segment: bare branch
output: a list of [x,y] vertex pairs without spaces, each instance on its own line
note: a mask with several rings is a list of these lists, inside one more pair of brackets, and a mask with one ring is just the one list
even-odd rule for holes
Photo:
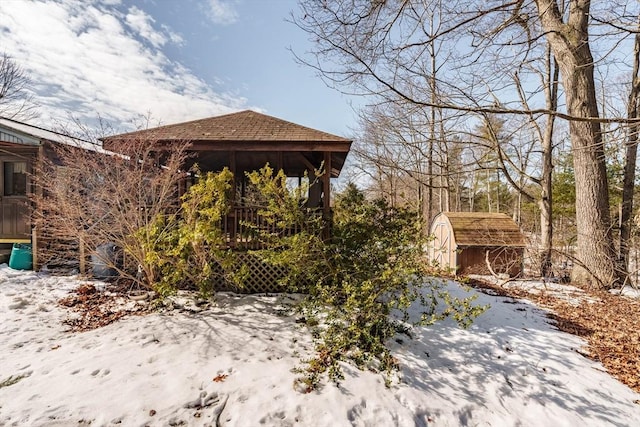
[[26,120],[37,116],[36,108],[29,90],[31,82],[24,71],[7,53],[3,53],[0,57],[0,116],[5,118]]

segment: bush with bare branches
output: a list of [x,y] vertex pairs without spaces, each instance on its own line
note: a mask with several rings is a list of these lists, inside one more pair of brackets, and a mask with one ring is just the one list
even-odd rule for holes
[[[49,153],[36,168],[34,178],[35,189],[33,202],[37,206],[33,219],[40,236],[39,263],[53,265],[61,261],[82,260],[80,264],[89,256],[116,270],[121,277],[128,278],[141,287],[152,289],[159,280],[156,266],[150,262],[146,252],[152,245],[145,240],[154,236],[139,230],[148,229],[153,222],[157,225],[157,217],[179,210],[178,184],[187,177],[182,167],[187,159],[188,142],[177,144],[168,152],[160,150],[159,142],[153,141],[127,140],[114,143],[113,152],[108,152],[90,144],[81,145],[77,142],[52,146]],[[106,244],[116,247],[119,253],[106,257],[100,247]]]

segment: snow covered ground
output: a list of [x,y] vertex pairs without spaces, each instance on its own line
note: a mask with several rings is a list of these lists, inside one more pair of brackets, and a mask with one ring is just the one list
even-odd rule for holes
[[[400,381],[386,389],[382,376],[346,367],[346,380],[338,387],[330,383],[308,395],[295,390],[296,374],[291,371],[311,349],[311,340],[304,328],[285,311],[290,296],[254,296],[218,295],[216,304],[201,311],[179,309],[142,316],[129,317],[102,328],[82,333],[69,333],[62,321],[72,314],[55,302],[83,282],[76,279],[16,271],[0,266],[0,426],[112,426],[220,425],[225,426],[526,426],[640,426],[640,396],[608,375],[601,366],[575,352],[584,345],[582,339],[557,331],[540,310],[528,303],[479,293],[477,303],[492,305],[467,331],[448,321],[415,331],[413,341],[401,336],[393,348],[402,366]],[[447,287],[457,295],[467,294],[458,284],[450,283]]]

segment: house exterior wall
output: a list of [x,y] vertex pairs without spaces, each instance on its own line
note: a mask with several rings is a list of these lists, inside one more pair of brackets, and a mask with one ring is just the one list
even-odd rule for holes
[[24,136],[12,138],[8,131],[0,128],[2,139],[0,139],[1,150],[0,155],[0,242],[6,243],[29,240],[31,236],[31,204],[29,198],[33,186],[31,180],[35,162],[38,155],[38,147],[31,144],[23,144]]

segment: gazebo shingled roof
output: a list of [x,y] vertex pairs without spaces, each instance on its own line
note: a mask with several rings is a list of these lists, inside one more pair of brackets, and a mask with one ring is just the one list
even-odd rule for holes
[[176,141],[189,141],[191,145],[190,150],[202,152],[219,152],[224,151],[249,152],[297,152],[314,153],[331,152],[331,176],[337,177],[344,163],[352,141],[344,138],[250,110],[240,112],[196,120],[111,136],[103,139],[104,147],[108,149],[114,140],[152,140],[169,144]]
[[339,142],[346,143],[351,141],[348,139],[310,128],[250,110],[185,122],[117,135],[118,138],[138,138],[143,136],[147,138],[151,136],[159,140],[220,141],[298,141]]

